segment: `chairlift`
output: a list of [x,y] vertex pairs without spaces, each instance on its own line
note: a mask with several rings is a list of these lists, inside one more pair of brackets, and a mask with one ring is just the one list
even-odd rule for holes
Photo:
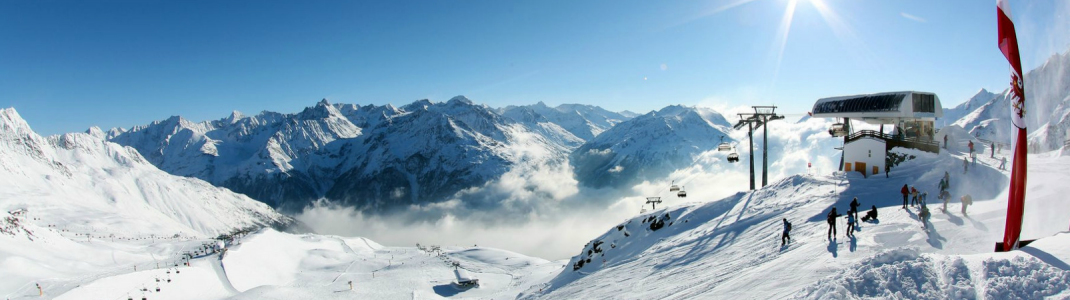
[[670,187],[670,192],[680,191],[680,187],[674,184],[674,181],[672,181],[672,183]]
[[739,157],[738,153],[732,152],[734,153],[729,154],[727,158],[727,161],[731,163],[735,163],[739,161]]
[[677,194],[678,197],[682,198],[686,198],[686,194],[687,195],[685,190],[681,189]]
[[721,142],[718,147],[718,151],[722,152],[729,151],[731,150],[732,146],[728,143],[723,141],[725,137],[721,136]]
[[835,137],[839,137],[846,136],[847,134],[847,128],[844,123],[836,123],[832,125],[828,131],[831,136]]

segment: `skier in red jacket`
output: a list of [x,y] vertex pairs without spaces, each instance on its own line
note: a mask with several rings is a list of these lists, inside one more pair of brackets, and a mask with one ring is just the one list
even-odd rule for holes
[[904,184],[904,185],[901,190],[901,194],[903,195],[903,209],[907,209],[908,207],[908,197],[910,192],[907,184]]

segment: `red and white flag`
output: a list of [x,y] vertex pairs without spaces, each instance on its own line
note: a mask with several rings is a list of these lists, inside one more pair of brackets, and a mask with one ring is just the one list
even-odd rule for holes
[[1016,144],[1013,154],[1013,162],[1009,192],[1007,215],[1004,238],[1001,251],[1008,251],[1018,248],[1024,213],[1024,207],[1027,166],[1026,124],[1024,119],[1026,114],[1025,101],[1024,82],[1018,46],[1014,24],[1011,18],[1008,0],[997,0],[998,47],[1010,63],[1011,75],[1011,81],[1010,98],[1012,106],[1012,122],[1017,128]]
[[1021,128],[1027,128],[1024,119],[1026,111],[1025,106],[1024,82],[1015,28],[1013,22],[1009,5],[1007,0],[997,0],[998,42],[999,48],[1010,63],[1011,75],[1011,88],[1010,93],[1012,108],[1012,121],[1015,126]]

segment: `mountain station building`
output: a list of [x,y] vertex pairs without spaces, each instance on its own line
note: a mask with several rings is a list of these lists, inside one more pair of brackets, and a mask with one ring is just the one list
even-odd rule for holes
[[[834,124],[829,130],[831,136],[844,138],[843,154],[840,166],[841,171],[857,171],[867,175],[876,175],[883,171],[889,161],[888,150],[897,147],[911,148],[938,154],[940,145],[935,139],[935,120],[943,116],[943,109],[938,97],[933,93],[913,91],[902,91],[871,94],[833,97],[819,99],[814,105],[811,113],[814,118],[836,118],[843,121]],[[875,125],[881,125],[881,130],[853,130],[852,121],[859,121]],[[885,131],[886,125],[892,130]]]

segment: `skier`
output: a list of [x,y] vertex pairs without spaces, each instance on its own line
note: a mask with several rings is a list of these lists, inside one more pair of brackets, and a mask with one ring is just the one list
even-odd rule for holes
[[1006,170],[1005,167],[1006,162],[1007,160],[1005,156],[1003,157],[1002,157],[1000,166],[999,167],[1000,170]]
[[974,165],[976,165],[976,160],[977,162],[976,157],[978,156],[974,155],[972,156],[971,157],[973,166]]
[[972,197],[968,194],[965,195],[960,198],[961,204],[961,211],[964,216],[966,215],[967,206],[972,204]]
[[874,204],[871,209],[867,213],[861,220],[864,221],[877,220],[878,214],[877,209]]
[[858,207],[860,206],[859,202],[857,201],[857,197],[854,197],[851,203],[849,204],[850,208],[849,214],[854,214],[855,218],[857,218],[858,211]]
[[943,211],[946,212],[947,212],[947,205],[951,197],[949,192],[945,190],[943,191],[942,191],[940,195],[939,195],[943,202]]
[[792,239],[790,237],[790,232],[792,228],[792,227],[791,223],[786,220],[784,217],[783,222],[782,244],[782,247],[788,242]]
[[846,236],[850,237],[854,237],[853,233],[856,229],[855,224],[856,218],[855,220],[855,215],[851,213],[848,213],[846,217],[847,221]]
[[969,152],[972,157],[974,154],[974,144],[972,140],[970,140],[968,144]]
[[924,204],[921,208],[921,212],[919,213],[919,217],[921,220],[923,224],[923,228],[928,229],[927,226],[928,220],[931,214],[929,210]]
[[39,291],[39,297],[43,296],[43,290],[41,286],[40,287],[39,283],[35,283],[35,285]]
[[994,158],[994,154],[995,154],[996,147],[994,143],[995,142],[991,142],[990,147],[990,158]]
[[945,133],[944,140],[944,149],[947,149],[948,139],[948,137]]
[[966,157],[963,158],[964,174],[967,172],[968,172],[968,167],[969,163]]
[[886,164],[885,169],[886,174],[886,178],[889,178],[890,168],[890,164]]
[[908,204],[908,200],[909,190],[907,183],[906,185],[905,183],[901,190],[901,194],[903,195],[903,209],[907,209]]
[[944,180],[947,187],[949,188],[950,184],[950,179],[948,171],[945,171],[945,173]]
[[827,221],[829,225],[828,238],[830,241],[835,237],[836,233],[836,218],[840,216],[837,212],[836,208],[833,207],[827,216]]
[[910,191],[911,198],[910,205],[912,206],[916,206],[918,202],[918,191],[916,190],[916,186],[911,186]]

